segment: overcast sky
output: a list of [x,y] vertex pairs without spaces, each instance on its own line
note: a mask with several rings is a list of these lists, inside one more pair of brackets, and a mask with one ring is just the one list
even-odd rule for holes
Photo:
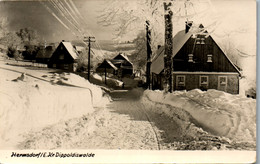
[[[71,33],[71,31],[67,30],[51,13],[47,11],[46,7],[41,3],[37,1],[0,1],[0,17],[7,17],[9,24],[9,30],[17,30],[21,28],[30,27],[37,30],[39,34],[43,40],[52,41],[59,41],[63,39],[68,40],[75,39]],[[251,0],[212,0],[213,5],[216,10],[216,13],[220,15],[221,19],[219,28],[222,30],[215,32],[220,34],[224,32],[228,32],[232,30],[237,28],[241,29],[241,27],[245,26],[245,29],[248,30],[247,35],[249,32],[254,34],[256,27],[256,8],[255,1]],[[99,11],[104,3],[103,0],[74,0],[74,2],[84,19],[87,24],[87,30],[92,32],[95,37],[100,40],[108,40],[112,38],[112,29],[107,27],[103,27],[97,24],[97,15],[103,11]],[[66,20],[60,15],[58,15],[60,19],[66,24]],[[52,11],[57,14],[59,12],[52,7]],[[179,25],[180,29],[185,26]],[[45,4],[50,5],[48,2],[44,2]],[[174,30],[182,30],[177,28]],[[202,23],[207,23],[206,20]]]

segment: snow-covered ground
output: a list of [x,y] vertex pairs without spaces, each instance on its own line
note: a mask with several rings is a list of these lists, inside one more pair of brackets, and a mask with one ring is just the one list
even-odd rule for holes
[[0,82],[0,120],[1,124],[0,133],[0,142],[1,148],[7,149],[8,148],[16,148],[17,144],[22,141],[25,134],[30,131],[38,130],[42,128],[56,123],[74,118],[78,118],[95,111],[93,107],[103,107],[108,101],[108,99],[103,97],[103,91],[99,87],[89,83],[88,81],[74,74],[62,73],[64,74],[54,74],[32,70],[28,70],[22,67],[14,67],[6,65],[1,61],[0,70],[1,77]]
[[[110,90],[109,88],[96,86],[79,76],[71,73],[49,73],[56,71],[45,68],[22,67],[23,63],[9,60],[0,59],[0,72],[1,76],[0,83],[0,144],[2,149],[54,149],[61,148],[68,149],[87,148],[96,149],[155,149],[186,150],[256,150],[256,100],[239,95],[232,95],[221,91],[209,90],[204,92],[197,89],[188,92],[182,91],[166,94],[161,91],[142,90],[140,87],[130,91],[124,90]],[[103,81],[101,76],[93,73],[93,78],[98,81]],[[113,101],[101,90],[106,90],[112,97]],[[130,79],[122,79],[126,82]],[[11,63],[6,66],[6,62]]]
[[[170,94],[166,94],[161,91],[145,91],[143,95],[142,101],[148,108],[157,105],[158,109],[162,111],[170,116],[177,113],[178,117],[184,122],[187,121],[209,133],[214,135],[228,138],[232,141],[239,142],[246,142],[256,144],[256,100],[254,99],[244,97],[237,95],[233,95],[223,92],[215,90],[209,90],[204,92],[200,90],[196,89],[188,92],[175,92]],[[159,107],[163,105],[163,108],[159,108]]]

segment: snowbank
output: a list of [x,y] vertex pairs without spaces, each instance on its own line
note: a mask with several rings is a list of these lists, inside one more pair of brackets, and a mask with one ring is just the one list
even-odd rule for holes
[[[0,144],[2,148],[14,148],[22,138],[24,133],[33,130],[38,130],[43,127],[73,118],[77,118],[94,111],[93,106],[98,106],[106,103],[102,97],[102,90],[96,86],[91,84],[85,79],[73,74],[60,74],[46,75],[45,79],[51,78],[52,85],[46,81],[36,80],[27,76],[23,77],[16,73],[3,71],[1,70],[2,77],[7,77],[0,80],[0,119],[1,123],[0,134]],[[72,86],[77,85],[83,88],[75,87],[61,86],[63,85],[70,85]],[[55,85],[56,84],[63,84],[61,85]]]
[[102,82],[102,77],[95,73],[93,74],[93,78],[101,82]]
[[44,76],[44,77],[52,82],[52,84],[67,85],[71,86],[80,87],[86,89],[90,91],[92,102],[93,100],[93,105],[96,106],[104,105],[105,104],[101,102],[103,93],[100,87],[90,83],[89,81],[82,77],[72,73],[65,73],[59,74],[55,73],[53,74]]
[[204,130],[212,134],[229,138],[234,141],[252,142],[256,142],[256,100],[249,98],[244,98],[238,95],[233,95],[223,92],[215,90],[209,90],[205,92],[196,89],[188,92],[175,92],[171,94],[165,94],[160,91],[152,91],[146,90],[142,98],[142,103],[147,104],[157,103],[166,104],[175,107],[171,110],[184,110],[189,113],[191,117],[190,121],[194,121],[193,123],[200,127]]

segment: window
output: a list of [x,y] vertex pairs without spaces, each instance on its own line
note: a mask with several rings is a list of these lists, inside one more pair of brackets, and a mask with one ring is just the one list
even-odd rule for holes
[[219,85],[222,86],[226,86],[227,84],[227,76],[219,76]]
[[69,69],[69,65],[68,64],[64,64],[64,69],[67,69],[65,70]]
[[201,38],[201,44],[205,44],[205,38]]
[[64,54],[61,54],[59,57],[60,60],[64,60]]
[[193,54],[189,54],[188,57],[188,62],[193,62]]
[[185,86],[185,76],[176,76],[177,80],[177,86]]
[[202,86],[208,86],[208,76],[200,76],[200,86],[204,85]]
[[201,38],[197,38],[196,40],[196,44],[201,44],[200,39]]
[[202,36],[198,37],[196,39],[196,44],[200,44],[204,45],[205,43],[205,38]]
[[207,57],[207,61],[208,63],[212,63],[212,54],[208,54]]

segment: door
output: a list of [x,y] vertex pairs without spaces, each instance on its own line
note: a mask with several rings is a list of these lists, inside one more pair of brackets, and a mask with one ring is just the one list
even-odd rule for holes
[[219,76],[218,79],[218,90],[223,91],[225,91],[226,93],[227,87],[227,76]]

